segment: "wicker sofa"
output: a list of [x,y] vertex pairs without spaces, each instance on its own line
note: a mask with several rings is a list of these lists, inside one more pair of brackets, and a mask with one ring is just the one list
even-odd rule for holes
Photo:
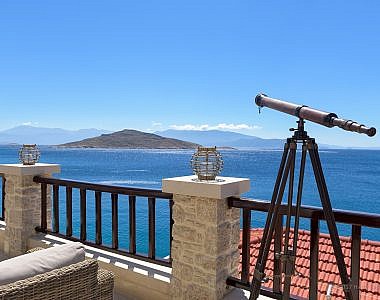
[[[97,299],[106,300],[113,299],[114,274],[111,272],[104,270],[98,268],[98,261],[91,259],[86,260],[25,279],[4,285],[0,286],[0,299],[30,300],[53,299]],[[35,251],[40,249],[32,249]]]

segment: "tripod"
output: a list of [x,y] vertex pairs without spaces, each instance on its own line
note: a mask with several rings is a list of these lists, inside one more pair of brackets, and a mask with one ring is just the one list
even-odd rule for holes
[[[294,276],[297,248],[298,234],[301,202],[306,159],[307,153],[309,154],[325,218],[329,232],[346,299],[353,299],[350,287],[350,281],[344,259],[334,216],[326,184],[318,151],[318,147],[314,138],[310,138],[304,128],[304,120],[300,117],[297,129],[290,129],[295,132],[292,137],[287,139],[279,169],[267,217],[251,286],[251,293],[250,300],[258,299],[260,291],[261,285],[266,276],[264,272],[276,224],[279,218],[279,208],[281,204],[287,182],[289,177],[289,184],[287,208],[285,233],[283,249],[282,253],[275,253],[275,258],[280,260],[283,265],[283,272],[285,275],[282,295],[282,299],[289,299],[290,295],[291,276]],[[302,147],[299,177],[294,219],[294,234],[292,244],[290,246],[290,230],[293,206],[294,175],[297,146],[298,143],[302,143]]]

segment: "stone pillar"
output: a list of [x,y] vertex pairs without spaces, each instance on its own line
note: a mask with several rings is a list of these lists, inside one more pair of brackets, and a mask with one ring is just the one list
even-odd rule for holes
[[[18,164],[4,164],[0,165],[0,173],[4,174],[6,180],[5,185],[5,221],[6,225],[5,230],[4,249],[4,253],[11,257],[23,254],[27,251],[27,247],[28,239],[35,234],[35,227],[40,225],[41,201],[41,189],[40,184],[33,182],[33,177],[38,175],[40,176],[49,177],[54,173],[60,173],[60,166],[55,164],[46,164],[39,163],[29,166]],[[48,193],[48,213],[51,209],[50,198],[50,193]]]
[[237,276],[239,260],[239,252],[238,248],[240,236],[240,210],[236,208],[228,208],[227,197],[236,196],[248,191],[250,186],[249,179],[225,177],[217,177],[217,181],[198,181],[195,175],[175,178],[163,179],[163,192],[173,193],[174,204],[173,209],[173,224],[172,260],[171,299],[180,299],[213,300],[221,299],[230,291],[226,285],[227,276]]

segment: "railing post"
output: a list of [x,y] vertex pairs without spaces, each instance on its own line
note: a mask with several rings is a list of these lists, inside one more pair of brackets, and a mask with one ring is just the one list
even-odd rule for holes
[[310,245],[310,267],[309,290],[309,299],[314,300],[318,299],[318,283],[319,261],[319,221],[317,217],[312,217],[310,221],[310,230],[311,234]]
[[[282,288],[282,264],[281,259],[277,258],[275,254],[274,259],[274,272],[273,287],[273,291],[278,294],[281,294]],[[274,253],[280,253],[283,246],[283,217],[284,216],[280,215],[276,223],[274,237]]]
[[197,181],[195,176],[186,176],[184,177],[172,178],[163,180],[163,192],[173,193],[173,219],[174,223],[172,234],[173,239],[171,252],[172,260],[171,299],[207,299],[214,300],[221,299],[231,290],[226,287],[226,279],[230,276],[237,276],[240,255],[238,247],[240,240],[240,209],[228,207],[227,198],[231,196],[237,196],[249,190],[250,184],[249,179],[221,177],[216,181]]
[[2,203],[2,207],[1,218],[4,219],[5,217],[5,210],[4,206],[5,196],[5,188],[6,180],[4,175],[2,174],[1,176],[2,178],[1,182],[2,186],[2,200],[1,198]]
[[242,216],[243,220],[242,237],[242,257],[241,262],[242,260],[242,265],[241,278],[244,283],[249,283],[250,253],[250,247],[251,219],[251,210],[249,209],[243,209],[243,213]]
[[[33,176],[42,176],[49,177],[54,173],[60,173],[60,165],[39,163],[34,165],[28,166],[20,164],[4,164],[0,165],[0,173],[3,173],[6,179],[5,192],[5,221],[6,225],[5,229],[4,248],[4,253],[9,256],[16,256],[24,253],[27,249],[28,239],[35,234],[35,227],[41,226],[41,189],[40,184],[33,182]],[[49,229],[51,226],[51,216],[50,218],[51,208],[50,194],[48,191],[46,204],[47,214],[47,222]]]
[[350,274],[351,280],[353,297],[355,300],[359,300],[360,298],[360,264],[361,256],[360,258],[361,246],[361,226],[356,225],[352,225],[352,229],[351,250],[351,276]]

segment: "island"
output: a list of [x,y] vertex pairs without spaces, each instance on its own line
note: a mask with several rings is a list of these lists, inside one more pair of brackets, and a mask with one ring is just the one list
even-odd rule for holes
[[57,147],[68,148],[109,148],[132,149],[194,149],[198,147],[198,144],[171,138],[162,137],[156,134],[149,133],[128,129],[123,130],[108,134],[103,134],[97,137],[89,138],[79,141],[71,142],[59,145]]

